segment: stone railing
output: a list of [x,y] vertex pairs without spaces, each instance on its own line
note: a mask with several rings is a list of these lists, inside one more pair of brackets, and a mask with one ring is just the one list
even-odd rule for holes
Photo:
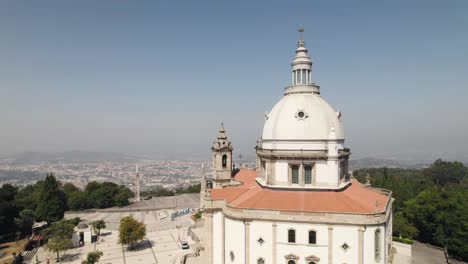
[[327,156],[327,151],[325,150],[320,151],[320,150],[316,151],[306,150],[276,150],[258,149],[257,151],[257,155],[264,157],[279,157],[292,158],[296,157],[301,158],[307,157],[310,158],[326,158]]
[[[257,155],[261,157],[272,158],[286,158],[315,159],[325,159],[329,158],[327,150],[273,150],[258,148],[257,151]],[[338,158],[342,158],[350,155],[349,149],[341,149],[338,154]]]

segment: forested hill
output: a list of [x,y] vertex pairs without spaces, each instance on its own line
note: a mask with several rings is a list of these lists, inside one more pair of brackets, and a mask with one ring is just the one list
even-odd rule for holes
[[370,176],[372,186],[391,190],[395,199],[394,205],[393,232],[394,236],[415,239],[419,241],[447,248],[452,257],[468,262],[468,170],[461,162],[448,162],[438,159],[431,166],[425,169],[376,168],[359,169],[353,172],[353,176],[361,182],[365,182],[366,175]]

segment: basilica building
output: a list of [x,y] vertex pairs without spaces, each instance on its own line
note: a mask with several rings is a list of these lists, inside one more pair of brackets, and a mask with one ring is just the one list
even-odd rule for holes
[[320,96],[320,88],[312,79],[312,62],[301,36],[291,64],[291,85],[284,89],[284,95],[265,117],[262,135],[255,148],[257,157],[255,170],[242,169],[232,172],[232,145],[224,128],[220,129],[212,148],[212,177],[209,184],[202,183],[201,200],[207,237],[205,245],[206,263],[224,264],[354,264],[387,263],[392,241],[392,201],[391,192],[359,183],[348,172],[348,161],[351,151],[345,145],[345,137],[342,125],[342,114],[331,106]]

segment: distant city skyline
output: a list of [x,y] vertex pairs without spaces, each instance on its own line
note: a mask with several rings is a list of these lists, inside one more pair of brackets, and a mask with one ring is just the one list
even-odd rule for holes
[[209,156],[211,145],[222,121],[234,147],[234,154],[253,155],[256,140],[261,137],[264,115],[283,94],[283,88],[290,83],[290,65],[298,38],[297,26],[305,27],[304,38],[314,64],[311,78],[321,86],[321,94],[337,110],[342,110],[346,143],[352,150],[351,159],[366,157],[435,159],[439,158],[468,160],[468,123],[464,120],[468,113],[468,49],[468,2],[460,0],[445,2],[435,1],[349,2],[345,1],[251,2],[146,2],[105,1],[47,1],[33,2],[7,1],[0,3],[0,150],[0,156],[32,151],[59,152],[71,150],[126,153],[160,153],[170,155]]

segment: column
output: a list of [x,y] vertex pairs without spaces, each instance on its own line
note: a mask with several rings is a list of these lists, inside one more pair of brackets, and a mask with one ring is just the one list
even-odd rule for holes
[[221,264],[224,264],[225,262],[225,216],[223,212],[221,212],[221,225],[222,229],[221,234],[221,249],[222,253],[221,258]]
[[207,244],[206,253],[207,253],[206,256],[205,262],[208,263],[212,263],[213,261],[213,217],[212,213],[209,212],[205,214],[205,219],[206,223],[205,224],[207,228],[207,232],[206,237],[207,241],[206,246]]
[[275,223],[273,223],[272,228],[272,263],[275,264],[277,263],[276,259],[277,255],[277,224]]
[[364,263],[363,259],[364,241],[364,232],[365,230],[362,226],[358,228],[358,264],[362,264]]
[[249,264],[250,262],[250,222],[247,222],[246,220],[245,225],[245,264]]
[[304,164],[301,162],[299,169],[299,185],[303,187],[304,187],[305,182],[304,175]]
[[330,226],[328,228],[328,262],[329,264],[333,264],[333,228],[334,227]]

